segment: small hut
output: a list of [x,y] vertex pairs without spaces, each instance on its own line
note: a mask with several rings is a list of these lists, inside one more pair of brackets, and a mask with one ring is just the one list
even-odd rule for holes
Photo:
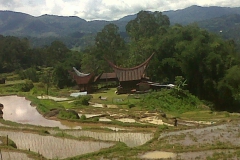
[[115,72],[120,84],[117,89],[117,93],[119,94],[126,93],[130,93],[139,90],[139,88],[137,84],[139,84],[139,83],[147,78],[145,75],[145,71],[150,61],[154,54],[152,54],[146,61],[139,65],[131,68],[124,68],[117,66],[111,62],[107,60],[107,61],[114,71]]

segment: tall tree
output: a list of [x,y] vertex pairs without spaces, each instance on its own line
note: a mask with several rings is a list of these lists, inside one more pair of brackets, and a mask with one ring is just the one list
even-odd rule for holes
[[240,67],[239,65],[236,65],[227,70],[226,75],[221,80],[218,84],[218,93],[217,91],[218,98],[216,102],[217,106],[217,109],[223,110],[238,111],[239,113],[240,109],[239,107],[240,103],[240,93],[239,95],[240,87],[240,75],[239,71]]
[[127,32],[130,36],[132,41],[138,41],[139,39],[153,36],[156,34],[163,32],[164,32],[164,27],[169,26],[170,24],[169,18],[165,15],[162,15],[162,13],[157,11],[153,13],[146,11],[140,11],[135,19],[130,21],[126,26],[126,30]]
[[102,57],[105,57],[111,61],[116,64],[119,64],[124,55],[124,52],[123,52],[125,45],[125,43],[122,37],[120,36],[119,29],[115,24],[111,23],[110,23],[103,28],[101,32],[98,32],[96,38],[95,37],[95,42],[97,49],[97,57],[95,57],[99,60],[104,58]]
[[12,71],[18,69],[22,67],[22,63],[23,57],[25,57],[28,52],[29,48],[29,44],[27,39],[20,39],[16,37],[8,36],[6,37],[1,37],[0,40],[0,53],[1,61],[0,70],[5,71]]
[[46,48],[46,52],[45,53],[47,66],[53,66],[59,62],[63,62],[68,55],[70,51],[63,42],[59,41],[53,41],[50,46]]
[[131,67],[135,66],[143,62],[153,53],[155,53],[155,54],[154,58],[149,62],[153,65],[149,65],[149,69],[148,71],[152,77],[152,78],[156,79],[159,78],[156,71],[158,67],[151,67],[157,64],[159,64],[159,59],[156,59],[157,56],[159,40],[161,39],[164,34],[166,34],[169,27],[170,22],[168,17],[164,15],[163,16],[161,12],[156,12],[152,13],[147,11],[140,11],[135,19],[130,21],[126,26],[126,30],[131,40],[128,46],[129,48],[129,57],[127,60],[127,64],[124,66]]

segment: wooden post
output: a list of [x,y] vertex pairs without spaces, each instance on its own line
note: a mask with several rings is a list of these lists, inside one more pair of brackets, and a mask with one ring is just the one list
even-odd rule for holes
[[0,148],[0,153],[1,157],[0,155],[1,159],[2,160],[3,160],[2,157],[2,153]]
[[7,136],[7,147],[8,145],[8,134]]

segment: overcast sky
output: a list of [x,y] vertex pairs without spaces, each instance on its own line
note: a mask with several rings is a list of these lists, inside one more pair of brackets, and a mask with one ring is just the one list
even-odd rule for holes
[[13,11],[26,13],[35,16],[39,16],[45,14],[65,16],[77,16],[86,20],[94,20],[98,19],[105,20],[115,20],[123,17],[130,14],[135,14],[141,10],[158,11],[164,11],[182,9],[188,7],[192,5],[207,6],[213,6],[236,7],[240,6],[240,0],[0,0],[0,10],[9,10]]

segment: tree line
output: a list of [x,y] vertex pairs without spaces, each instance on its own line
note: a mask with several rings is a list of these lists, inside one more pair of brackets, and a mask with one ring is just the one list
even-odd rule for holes
[[128,36],[123,38],[120,34],[118,26],[111,23],[107,25],[96,35],[94,44],[79,52],[69,50],[62,42],[54,41],[50,46],[46,46],[42,48],[31,48],[27,39],[19,39],[15,37],[0,37],[0,72],[8,72],[16,70],[20,68],[25,69],[30,67],[39,66],[53,67],[57,86],[62,87],[71,85],[67,70],[70,70],[74,66],[84,72],[94,72],[97,74],[104,72],[113,72],[106,62],[105,58],[122,67],[132,67],[144,62],[153,52],[154,55],[147,69],[147,74],[153,82],[168,83],[174,83],[177,77],[182,76],[186,81],[184,88],[201,99],[213,103],[215,109],[224,110],[239,110],[238,107],[240,100],[239,92],[240,86],[239,59],[234,42],[224,40],[219,36],[202,29],[195,24],[184,26],[177,24],[170,27],[170,22],[168,17],[160,12],[151,13],[146,11],[140,11],[135,19],[128,22],[126,29]]

